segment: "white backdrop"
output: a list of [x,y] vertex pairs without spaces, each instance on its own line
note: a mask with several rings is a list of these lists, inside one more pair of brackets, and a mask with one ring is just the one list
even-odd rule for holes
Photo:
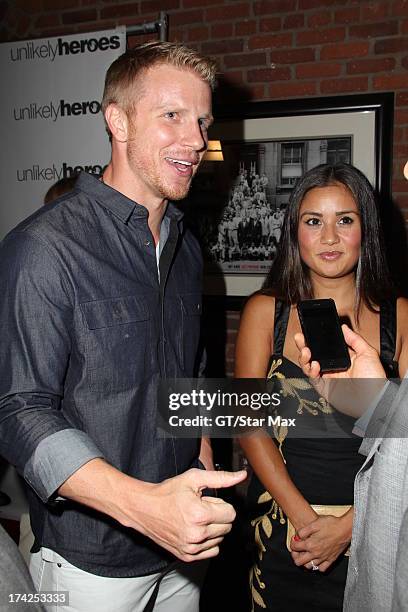
[[45,193],[58,180],[81,168],[97,174],[109,161],[110,147],[100,110],[106,68],[126,49],[126,27],[116,29],[68,36],[0,44],[0,67],[3,85],[0,100],[1,125],[0,132],[1,157],[0,162],[1,191],[0,210],[0,239],[20,221],[42,205]]

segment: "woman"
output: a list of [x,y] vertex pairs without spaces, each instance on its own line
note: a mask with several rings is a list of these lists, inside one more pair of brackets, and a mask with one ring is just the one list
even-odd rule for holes
[[[298,300],[313,298],[331,298],[335,300],[338,313],[378,351],[389,375],[403,375],[408,365],[408,345],[404,331],[408,324],[408,302],[403,298],[395,299],[390,285],[376,206],[371,186],[360,171],[348,164],[322,165],[306,173],[293,190],[286,212],[277,258],[266,280],[263,291],[249,299],[243,313],[237,342],[235,376],[239,378],[269,378],[277,380],[295,404],[295,416],[307,425],[338,419],[335,412],[302,377],[294,335],[301,330],[296,308]],[[357,453],[361,440],[354,437],[332,439],[322,438],[292,439],[283,428],[275,431],[275,439],[259,432],[241,438],[240,443],[254,471],[248,494],[249,505],[254,517],[251,523],[257,552],[250,579],[252,610],[267,609],[275,612],[296,610],[333,612],[341,611],[348,559],[346,555],[351,538],[353,511],[353,480],[364,458]],[[288,520],[297,531],[319,517],[311,504],[327,506],[317,512],[327,514],[317,519],[315,537],[320,543],[319,554],[301,567],[294,563],[303,557],[289,551],[291,535],[288,531]]]

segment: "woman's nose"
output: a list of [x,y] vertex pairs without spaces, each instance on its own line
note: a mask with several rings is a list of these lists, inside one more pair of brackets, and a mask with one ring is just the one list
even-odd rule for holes
[[323,227],[323,229],[321,235],[321,242],[329,245],[337,243],[339,239],[338,237],[337,228],[335,224],[328,224]]

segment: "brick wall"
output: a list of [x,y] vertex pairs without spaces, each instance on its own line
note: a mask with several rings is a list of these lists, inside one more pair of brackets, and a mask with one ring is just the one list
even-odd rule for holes
[[[181,41],[203,52],[217,57],[226,81],[250,89],[253,101],[363,92],[396,91],[395,111],[393,185],[393,198],[408,217],[408,183],[402,178],[402,168],[408,157],[408,0],[256,0],[245,2],[238,0],[145,0],[126,2],[115,0],[0,0],[0,41],[66,34],[110,27],[120,24],[130,25],[155,20],[160,10],[166,10],[170,21],[169,39]],[[236,326],[236,315],[230,312],[228,320],[228,371],[231,366],[233,330]],[[142,42],[142,37],[133,37],[128,43]]]

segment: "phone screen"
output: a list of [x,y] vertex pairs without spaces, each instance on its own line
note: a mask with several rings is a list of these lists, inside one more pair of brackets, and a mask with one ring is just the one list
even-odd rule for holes
[[347,347],[345,343],[335,304],[333,300],[328,299],[326,300],[307,300],[303,301],[298,304],[298,310],[302,328],[306,342],[310,349],[312,354],[312,360],[319,361],[322,373],[323,372],[347,369],[350,365],[350,361]]

